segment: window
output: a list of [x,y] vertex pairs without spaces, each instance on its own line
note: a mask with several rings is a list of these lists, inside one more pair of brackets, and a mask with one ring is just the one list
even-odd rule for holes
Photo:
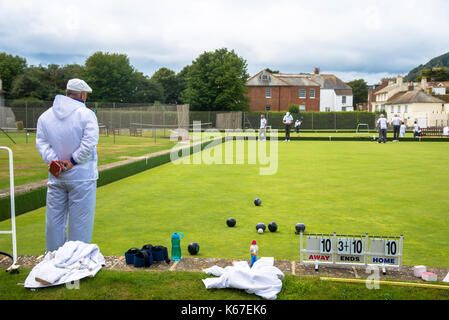
[[379,105],[376,105],[375,110],[377,113],[379,110]]
[[299,98],[306,98],[306,90],[304,89],[300,89],[299,92]]
[[404,113],[407,113],[408,111],[408,107],[406,104],[404,107]]
[[310,98],[313,99],[315,98],[315,89],[311,89],[310,92]]
[[266,111],[270,111],[271,110],[271,106],[266,106]]
[[306,111],[306,107],[303,103],[302,105],[299,105],[299,111],[301,112],[302,111]]
[[271,98],[271,88],[266,88],[266,98]]
[[391,106],[390,112],[393,113],[394,113],[394,106]]
[[330,112],[331,110],[331,108],[329,107],[325,107],[325,111],[327,112]]
[[346,104],[346,96],[342,96],[342,104]]
[[397,113],[400,113],[401,112],[401,108],[400,104],[397,108]]

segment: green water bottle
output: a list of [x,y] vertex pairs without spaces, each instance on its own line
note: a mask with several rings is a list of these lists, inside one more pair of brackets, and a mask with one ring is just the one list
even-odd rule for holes
[[183,233],[180,233],[176,232],[172,235],[171,242],[172,240],[172,245],[171,256],[173,261],[180,261],[181,259],[181,252],[180,241],[183,237]]

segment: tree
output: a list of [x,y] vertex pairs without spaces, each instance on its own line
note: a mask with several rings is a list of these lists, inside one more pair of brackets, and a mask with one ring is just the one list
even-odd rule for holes
[[368,87],[366,81],[362,79],[358,79],[347,83],[352,89],[353,93],[353,107],[360,103],[364,103],[367,102],[368,96]]
[[86,81],[93,90],[89,97],[91,101],[108,101],[125,102],[129,101],[133,91],[133,77],[135,70],[130,64],[129,58],[123,54],[112,54],[100,52],[96,52],[85,61],[85,73]]
[[272,70],[269,68],[265,68],[264,70],[268,72],[273,74],[277,74],[280,73],[279,70]]
[[185,91],[187,87],[188,75],[190,71],[191,67],[191,65],[186,65],[177,75],[176,73],[177,90],[178,102],[182,103],[186,103],[187,98],[185,96],[184,91]]
[[245,95],[247,92],[246,84],[247,76],[247,65],[245,60],[237,55],[233,50],[229,52],[225,47],[212,52],[205,52],[198,57],[191,65],[187,77],[187,86],[182,95],[184,101],[189,104],[193,110],[248,110],[248,99]]
[[0,75],[2,82],[3,88],[8,94],[12,87],[13,82],[16,77],[24,72],[27,66],[26,59],[22,58],[18,56],[14,56],[3,52],[0,55]]
[[64,94],[66,89],[66,85],[69,79],[74,78],[79,78],[83,76],[83,67],[75,64],[61,67],[55,64],[51,64],[46,67],[40,65],[38,66],[31,66],[25,69],[25,71],[14,79],[11,89],[10,96],[15,99],[32,97],[42,100],[53,100],[55,95],[60,94]]
[[133,77],[133,90],[128,102],[137,103],[152,103],[163,100],[164,96],[164,89],[160,83],[152,79],[150,79],[141,72],[134,72]]
[[449,81],[449,69],[445,68],[446,67],[442,67],[440,68],[424,69],[421,74],[421,75],[417,77],[416,81],[420,81],[423,79],[421,78],[425,78],[429,81]]
[[13,82],[10,94],[11,98],[25,98],[29,97],[36,98],[40,100],[51,100],[54,98],[54,94],[61,93],[56,89],[52,86],[48,84],[48,69],[40,65],[38,66],[33,66],[29,67],[20,75],[15,78]]
[[178,95],[177,80],[176,75],[174,71],[164,67],[162,67],[152,75],[151,79],[157,82],[162,85],[164,93],[164,99],[162,99],[163,102],[172,104],[176,104],[178,100]]

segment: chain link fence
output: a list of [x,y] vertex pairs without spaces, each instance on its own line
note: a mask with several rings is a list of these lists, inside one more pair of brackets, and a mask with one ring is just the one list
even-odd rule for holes
[[[201,129],[215,128],[220,130],[231,129],[253,129],[257,130],[260,126],[260,117],[262,113],[267,120],[267,124],[271,129],[284,130],[284,126],[282,122],[285,113],[279,112],[237,112],[215,111],[190,111],[188,105],[169,105],[110,103],[86,102],[86,106],[95,112],[98,120],[101,136],[112,136],[116,139],[121,136],[135,136],[155,139],[169,139],[172,130],[179,128],[192,131],[195,122],[201,122]],[[297,114],[293,114],[294,121],[302,120],[301,130],[322,131],[336,131],[341,130],[356,131],[360,124],[373,131],[379,114],[367,112],[304,112]],[[35,132],[38,119],[42,113],[52,106],[52,101],[36,101],[4,100],[4,106],[0,106],[0,129],[4,131]]]

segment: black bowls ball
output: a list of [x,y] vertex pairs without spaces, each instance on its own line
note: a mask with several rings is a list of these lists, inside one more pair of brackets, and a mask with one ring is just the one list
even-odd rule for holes
[[199,248],[200,248],[198,243],[194,242],[193,242],[188,245],[188,250],[191,255],[195,255],[199,252]]

